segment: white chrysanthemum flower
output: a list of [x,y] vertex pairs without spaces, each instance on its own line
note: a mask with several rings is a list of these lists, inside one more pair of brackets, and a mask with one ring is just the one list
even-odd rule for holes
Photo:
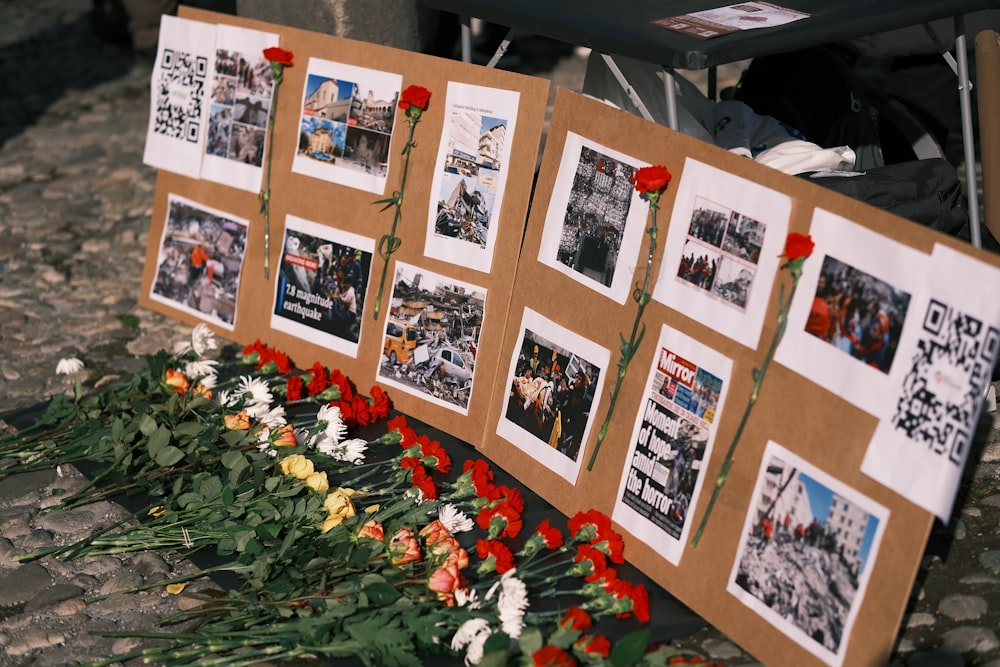
[[277,451],[270,445],[270,429],[265,426],[259,430],[257,441],[257,449],[272,458],[277,458]]
[[216,394],[216,399],[219,405],[223,407],[232,407],[236,401],[235,397],[231,394],[229,390],[223,390]]
[[207,351],[218,349],[218,342],[216,336],[208,326],[204,323],[200,323],[194,327],[191,338],[193,350],[198,357],[202,357]]
[[328,439],[334,442],[334,444],[339,443],[346,435],[348,431],[348,426],[344,423],[340,407],[329,404],[325,404],[317,411],[317,422],[321,424]]
[[456,607],[462,608],[467,607],[470,609],[477,609],[481,608],[482,604],[478,599],[478,594],[476,590],[472,588],[460,588],[455,590],[454,595]]
[[241,376],[238,390],[238,394],[242,397],[247,398],[249,402],[259,404],[270,405],[274,399],[267,382],[259,378],[248,376]]
[[368,444],[364,439],[355,438],[341,442],[337,445],[336,452],[333,456],[338,460],[348,462],[358,465],[364,462]]
[[257,419],[267,427],[274,429],[287,424],[284,406],[276,405],[264,411],[254,410],[255,414],[251,414],[249,407],[247,410],[249,416]]
[[474,618],[463,623],[456,632],[451,641],[451,648],[456,651],[466,648],[465,665],[478,665],[483,657],[483,648],[486,641],[492,633],[487,620],[480,618]]
[[498,613],[503,631],[509,636],[515,639],[519,637],[524,627],[524,614],[529,605],[526,586],[523,581],[513,576],[514,570],[512,569],[502,575],[501,582],[501,590],[497,602]]
[[204,386],[209,389],[214,388],[217,383],[217,374],[216,367],[219,363],[215,360],[195,360],[185,364],[184,372],[187,377],[193,380],[199,381]]
[[74,375],[80,372],[84,367],[84,363],[79,359],[75,357],[64,357],[58,362],[55,371],[58,375]]
[[439,519],[452,535],[471,530],[474,525],[473,520],[462,512],[459,508],[451,504],[443,504],[439,510]]

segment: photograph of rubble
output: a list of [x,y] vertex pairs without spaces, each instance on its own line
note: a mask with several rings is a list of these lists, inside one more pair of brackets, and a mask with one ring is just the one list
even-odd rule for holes
[[742,542],[726,589],[811,653],[834,667],[842,664],[848,636],[862,601],[889,511],[772,441],[767,445],[742,532]]
[[466,414],[472,394],[476,356],[486,303],[486,289],[446,277],[415,266],[397,261],[389,312],[383,338],[383,355],[377,374],[379,380],[432,402]]

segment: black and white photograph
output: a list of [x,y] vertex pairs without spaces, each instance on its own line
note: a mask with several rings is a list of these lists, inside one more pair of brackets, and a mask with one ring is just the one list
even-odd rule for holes
[[506,403],[501,416],[498,433],[556,472],[575,483],[588,435],[595,419],[608,362],[608,351],[548,320],[531,310],[525,309],[524,322],[508,373]]
[[385,328],[383,332],[383,353],[377,376],[379,380],[436,404],[466,414],[472,394],[475,376],[476,356],[485,313],[487,292],[485,288],[455,280],[412,265],[396,262]]
[[372,239],[289,215],[286,220],[283,248],[276,280],[274,304],[271,319],[271,327],[356,358],[363,321],[364,304],[369,289],[374,243]]
[[656,354],[647,379],[645,392],[636,417],[612,518],[628,531],[657,551],[663,558],[676,565],[680,561],[690,528],[690,517],[704,483],[703,466],[710,456],[718,418],[724,403],[732,364],[731,360],[678,331],[662,325]]
[[406,122],[396,123],[402,79],[400,75],[310,57],[301,103],[300,126],[293,166],[294,172],[379,194],[383,193],[389,168],[389,151],[394,127],[408,132]]
[[695,207],[688,226],[688,238],[677,273],[678,279],[704,290],[713,296],[742,310],[746,307],[753,285],[766,228],[763,223],[699,195],[695,200]]
[[488,273],[491,268],[503,199],[510,170],[510,155],[514,136],[520,94],[516,91],[491,88],[450,81],[443,104],[444,126],[438,147],[428,212],[425,255]]
[[235,325],[240,279],[246,246],[248,222],[175,195],[169,195],[167,216],[159,248],[156,273],[151,290],[151,299],[179,309],[231,330]]
[[852,358],[883,373],[889,372],[895,356],[911,297],[909,293],[827,254],[823,259],[812,304],[805,327],[807,333],[830,344]]
[[812,654],[834,667],[842,664],[852,625],[861,605],[888,515],[887,509],[820,470],[773,441],[765,449],[727,590]]
[[538,261],[622,304],[631,293],[633,276],[649,213],[648,204],[641,199],[629,179],[645,164],[619,152],[570,132],[566,138],[560,167],[548,207]]
[[688,157],[669,187],[677,190],[671,208],[665,212],[669,217],[663,258],[652,294],[654,299],[748,347],[757,348],[774,283],[779,271],[791,213],[791,198],[785,194]]

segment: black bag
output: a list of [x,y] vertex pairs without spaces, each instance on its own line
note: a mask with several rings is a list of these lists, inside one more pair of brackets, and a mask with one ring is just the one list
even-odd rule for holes
[[886,165],[869,169],[864,173],[853,176],[824,176],[814,178],[804,174],[811,181],[838,192],[947,234],[958,234],[967,223],[967,211],[961,182],[954,167],[944,158],[932,158]]
[[825,148],[849,145],[856,153],[854,170],[861,171],[885,164],[879,134],[879,113],[868,93],[842,57],[828,47],[814,47],[802,50],[754,58],[742,75],[732,98],[746,103],[755,113],[772,117],[798,131],[808,140]]

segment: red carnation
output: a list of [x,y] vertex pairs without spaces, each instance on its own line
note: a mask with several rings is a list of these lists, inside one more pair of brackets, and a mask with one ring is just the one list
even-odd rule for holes
[[283,66],[289,67],[293,65],[293,53],[278,47],[270,47],[263,50],[263,54],[266,59],[272,62],[277,63]]
[[422,86],[412,85],[403,90],[398,104],[399,108],[404,110],[409,111],[412,106],[422,111],[427,109],[431,92]]

